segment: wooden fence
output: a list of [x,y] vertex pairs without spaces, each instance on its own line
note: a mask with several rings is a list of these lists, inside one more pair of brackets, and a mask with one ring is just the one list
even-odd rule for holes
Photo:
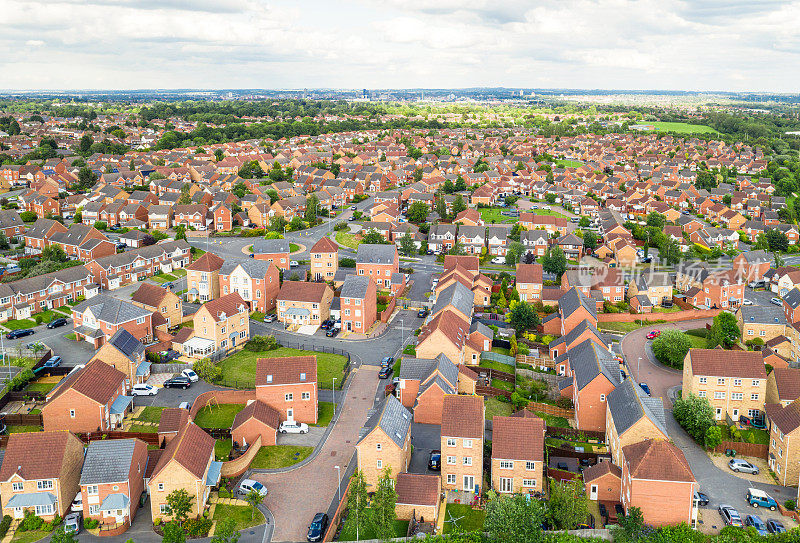
[[0,415],[0,422],[1,422],[7,425],[16,426],[43,426],[43,419],[41,414],[25,414],[17,413],[15,414],[10,414]]
[[563,408],[549,404],[536,402],[529,402],[527,408],[527,409],[544,413],[550,415],[571,419],[575,417],[574,409]]
[[476,385],[476,394],[484,396],[491,397],[503,396],[510,399],[512,395],[512,392],[505,390],[489,386],[481,385]]
[[629,322],[644,321],[644,322],[656,320],[660,321],[673,322],[708,318],[712,318],[718,315],[722,310],[718,309],[696,310],[690,310],[667,313],[649,313],[645,319],[641,314],[617,313],[598,313],[598,328],[605,322]]
[[492,368],[486,368],[488,367],[469,365],[471,366],[466,366],[480,375],[478,376],[486,376],[489,380],[496,379],[514,384],[516,381],[515,374],[506,372]]
[[[160,446],[158,433],[136,432],[112,431],[103,432],[99,431],[85,433],[78,433],[74,434],[84,443],[87,444],[93,441],[108,439],[131,439],[133,438],[140,439],[149,445]],[[8,444],[9,435],[2,435],[0,438],[0,448],[6,448]]]
[[548,357],[534,357],[536,356],[518,354],[516,357],[516,363],[518,367],[521,364],[525,364],[529,365],[533,367],[539,367],[551,369],[555,368],[555,362],[552,358]]
[[547,476],[552,478],[560,482],[565,481],[571,481],[578,478],[578,474],[572,472],[550,468],[548,466],[547,471]]
[[742,442],[722,441],[713,451],[719,453],[724,453],[728,448],[736,451],[737,455],[757,457],[765,460],[768,458],[769,448],[769,444],[758,444]]
[[550,426],[546,426],[546,436],[558,436],[571,438],[576,437],[582,439],[597,439],[601,441],[605,439],[605,433],[600,431],[583,430],[572,428],[566,428]]

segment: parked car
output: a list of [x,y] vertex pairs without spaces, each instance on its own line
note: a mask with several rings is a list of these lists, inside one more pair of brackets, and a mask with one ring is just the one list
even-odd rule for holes
[[51,320],[47,325],[46,328],[49,329],[53,329],[59,327],[64,326],[68,324],[68,322],[66,318],[59,318]]
[[755,474],[759,474],[759,468],[747,461],[741,459],[731,458],[728,463],[729,467],[732,471],[737,472]]
[[779,298],[775,297],[774,297],[769,301],[773,304],[778,306],[782,306],[782,302]]
[[785,533],[786,529],[782,523],[776,519],[769,519],[766,523],[767,529],[770,533],[774,534],[781,533]]
[[385,379],[389,378],[392,374],[393,370],[392,366],[385,366],[387,367],[382,367],[378,375],[380,379]]
[[441,450],[435,449],[430,452],[428,463],[428,469],[435,471],[441,471]]
[[187,389],[191,386],[192,382],[189,378],[182,375],[176,375],[171,378],[167,379],[163,384],[163,388],[176,388]]
[[643,383],[639,383],[640,388],[645,392],[647,396],[651,396],[651,392],[648,385],[646,383],[642,382]]
[[357,206],[356,205],[352,205],[351,207],[350,205],[350,209],[351,211],[355,211],[357,210]]
[[312,520],[307,533],[307,541],[314,542],[320,541],[324,538],[327,526],[329,521],[327,513],[317,513]]
[[326,331],[326,336],[329,337],[333,337],[337,336],[341,328],[337,328],[333,327]]
[[184,369],[181,373],[181,375],[189,379],[192,383],[197,382],[199,381],[199,377],[193,370],[189,369]]
[[277,321],[277,315],[275,314],[269,314],[265,316],[263,320],[266,323],[271,323]]
[[742,527],[742,523],[741,518],[737,510],[731,506],[726,504],[720,504],[718,508],[719,513],[722,518],[723,522],[726,526],[733,526]]
[[309,429],[306,423],[293,422],[287,421],[283,421],[279,426],[278,432],[284,434],[288,433],[299,434],[303,434],[308,433]]
[[647,334],[646,337],[648,339],[653,339],[657,338],[660,334],[660,330],[653,330]]
[[158,393],[158,389],[151,385],[143,384],[137,384],[132,387],[132,396],[153,396]]
[[393,357],[389,356],[382,358],[381,363],[382,364],[380,364],[382,368],[387,367],[392,365],[394,361]]
[[748,488],[745,498],[750,505],[755,508],[762,507],[767,508],[774,512],[777,508],[777,502],[765,492],[759,489],[753,488]]
[[53,356],[47,360],[44,364],[43,366],[46,368],[50,368],[57,367],[63,362],[63,360],[61,356]]
[[321,323],[320,328],[324,330],[328,330],[329,329],[335,324],[335,320],[333,319],[326,319]]
[[291,260],[290,263],[290,267],[295,267],[299,266],[299,262],[295,260]]
[[696,501],[699,506],[707,506],[709,503],[709,499],[707,495],[703,493],[696,491],[694,494],[694,501]]
[[190,410],[192,403],[192,402],[185,401],[180,403],[179,406],[180,409]]
[[70,509],[73,512],[79,512],[83,510],[82,497],[82,493],[78,492],[72,502]]
[[764,536],[769,534],[766,526],[762,519],[757,515],[747,515],[745,522],[745,526],[750,526],[754,528],[760,535]]
[[423,308],[418,311],[417,316],[419,318],[424,318],[428,316],[429,312],[426,308]]
[[493,259],[492,257],[491,263],[494,264],[501,265],[506,263],[506,261],[504,257],[494,257]]
[[239,485],[237,491],[239,495],[246,496],[250,492],[254,490],[258,492],[262,497],[266,496],[268,492],[266,487],[260,483],[254,480],[250,479],[243,479]]
[[6,335],[6,339],[15,339],[28,336],[29,335],[33,335],[35,332],[31,329],[20,329],[16,330],[13,330]]
[[749,306],[749,305],[753,305],[753,303],[750,299],[744,298],[742,302],[743,304]]
[[63,522],[64,528],[64,532],[67,533],[77,534],[81,531],[83,523],[82,518],[82,512],[73,512],[68,514],[64,518]]

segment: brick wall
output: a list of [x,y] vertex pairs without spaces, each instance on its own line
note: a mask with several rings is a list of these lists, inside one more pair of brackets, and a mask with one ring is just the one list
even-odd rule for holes
[[247,404],[247,402],[256,399],[256,395],[255,390],[215,390],[203,393],[197,396],[192,405],[190,412],[190,416],[194,418],[200,409],[210,404]]
[[255,456],[259,451],[261,447],[261,439],[260,435],[251,445],[247,452],[243,455],[231,461],[223,462],[221,469],[221,476],[228,478],[237,477],[246,471]]
[[[695,310],[681,311],[669,313],[653,313],[645,320],[662,320],[668,322],[673,322],[709,318],[713,318],[722,311],[719,309],[710,309],[708,310]],[[598,313],[598,327],[602,327],[602,322],[634,322],[641,319],[641,315],[622,313]]]

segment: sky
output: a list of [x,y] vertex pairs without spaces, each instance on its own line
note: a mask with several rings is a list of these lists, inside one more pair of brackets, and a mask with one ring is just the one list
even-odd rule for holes
[[64,0],[58,1],[0,0],[0,89],[151,89],[191,88],[214,89],[247,88],[282,89],[317,88],[451,88],[478,87],[697,90],[800,92],[800,0],[344,0]]

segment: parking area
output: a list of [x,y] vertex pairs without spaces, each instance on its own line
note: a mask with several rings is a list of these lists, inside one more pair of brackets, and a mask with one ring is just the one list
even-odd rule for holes
[[408,471],[411,473],[428,474],[438,474],[438,471],[432,471],[428,469],[428,461],[432,450],[440,450],[441,442],[441,433],[439,425],[413,423],[411,434],[413,449],[411,460]]

